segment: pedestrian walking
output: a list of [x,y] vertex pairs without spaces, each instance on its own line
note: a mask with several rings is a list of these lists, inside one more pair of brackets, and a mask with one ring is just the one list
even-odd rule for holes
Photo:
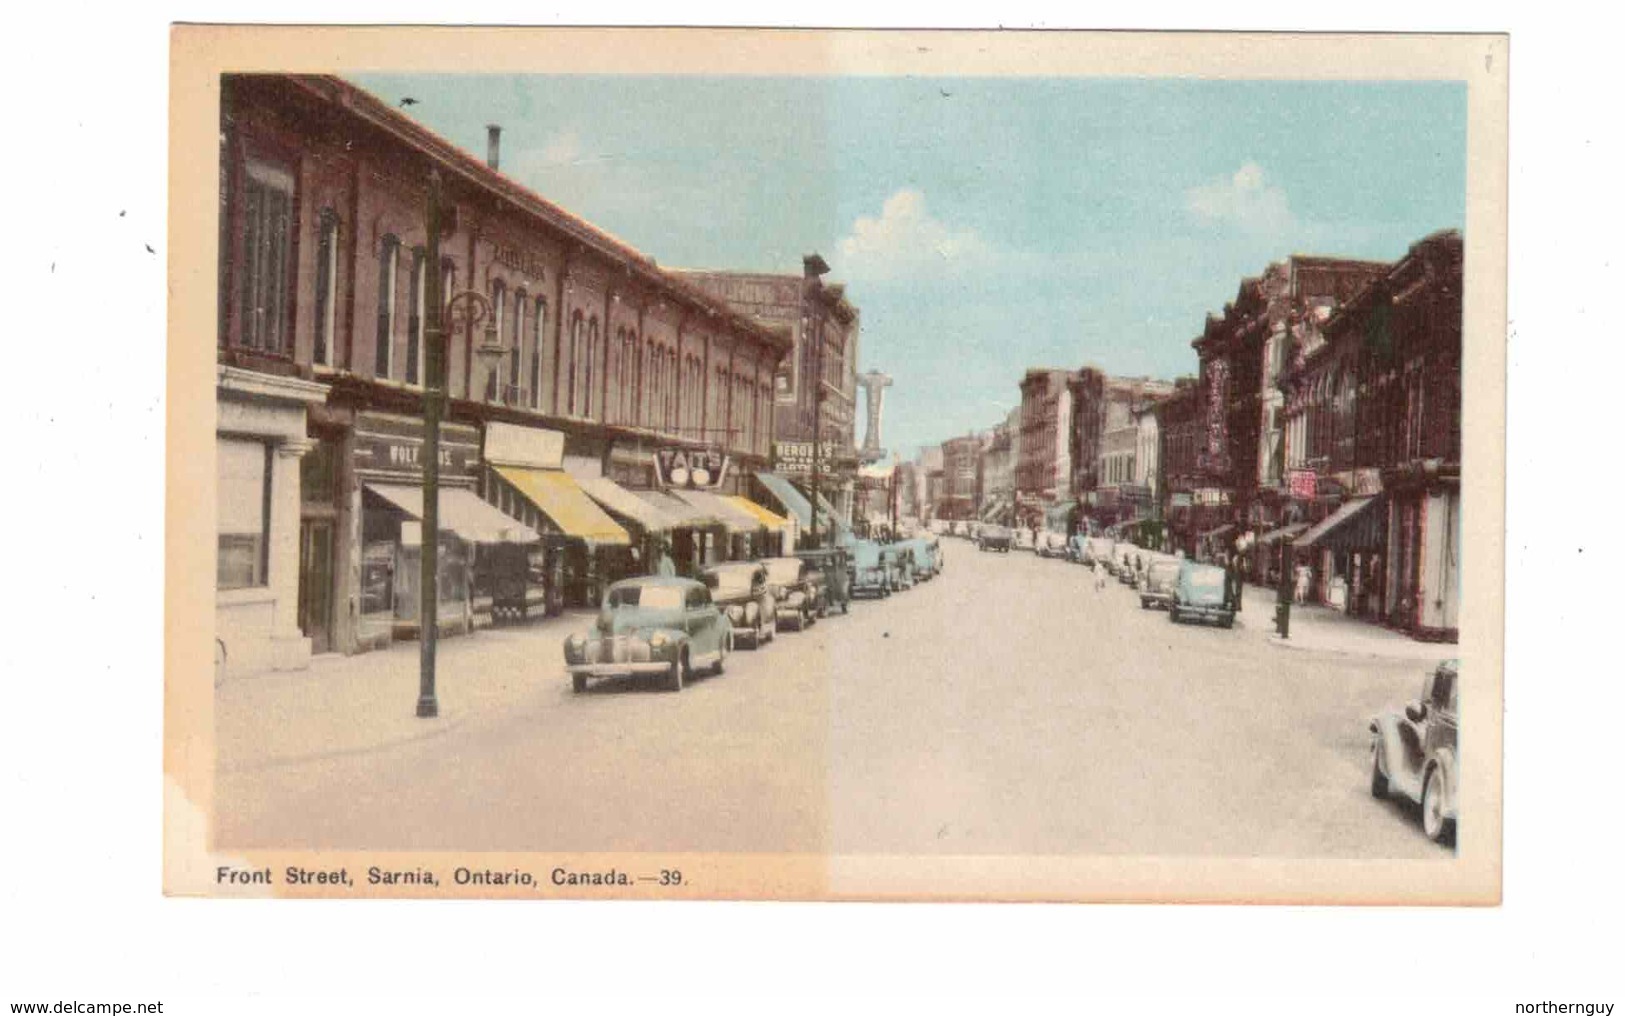
[[1094,582],[1094,587],[1097,593],[1105,587],[1105,574],[1102,562],[1098,558],[1093,562]]
[[664,577],[672,577],[676,575],[676,567],[669,553],[669,546],[663,541],[659,546],[656,557],[653,574]]

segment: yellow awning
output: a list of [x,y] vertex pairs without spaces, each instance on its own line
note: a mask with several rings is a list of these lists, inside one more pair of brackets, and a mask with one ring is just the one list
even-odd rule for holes
[[789,527],[789,520],[778,515],[748,499],[738,495],[728,495],[725,499],[760,520],[761,525],[771,531],[783,531]]
[[585,493],[569,474],[561,470],[525,468],[510,466],[492,466],[497,472],[561,530],[566,534],[595,544],[627,546],[631,544],[630,536]]

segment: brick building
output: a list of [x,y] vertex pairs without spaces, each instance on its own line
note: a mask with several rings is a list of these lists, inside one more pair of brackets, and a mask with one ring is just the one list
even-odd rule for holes
[[938,499],[936,517],[953,520],[973,520],[977,518],[982,480],[981,472],[983,440],[981,435],[971,434],[943,442],[941,446],[943,469],[943,487]]
[[1022,526],[1055,528],[1063,532],[1076,523],[1076,503],[1071,494],[1072,466],[1069,435],[1072,412],[1072,393],[1068,384],[1070,372],[1065,370],[1035,368],[1027,370],[1019,385],[1022,397],[1016,477],[1017,520]]
[[1263,532],[1281,527],[1286,499],[1280,395],[1277,384],[1289,347],[1295,342],[1313,342],[1319,323],[1388,269],[1386,263],[1294,255],[1256,277],[1242,280],[1234,300],[1218,315],[1208,315],[1202,334],[1191,343],[1198,353],[1206,432],[1197,463],[1201,479],[1195,490],[1196,500],[1225,518],[1205,533],[1205,546],[1198,546],[1198,553],[1215,553],[1246,532]]
[[1292,540],[1297,562],[1311,569],[1311,597],[1428,638],[1454,641],[1458,630],[1460,529],[1462,241],[1459,233],[1449,230],[1425,238],[1296,346],[1280,383],[1285,401],[1285,459],[1294,495],[1290,510],[1301,530]]
[[1072,469],[1071,489],[1084,514],[1103,526],[1152,517],[1151,486],[1137,480],[1137,451],[1140,441],[1136,412],[1173,393],[1172,383],[1143,377],[1113,377],[1092,366],[1082,368],[1067,381],[1073,397],[1069,434]]
[[[816,254],[804,257],[802,274],[744,272],[720,270],[672,269],[673,274],[755,320],[785,328],[792,343],[791,353],[781,361],[773,379],[773,428],[777,442],[809,447],[815,435],[830,454],[820,459],[820,493],[833,503],[842,517],[851,520],[860,456],[856,438],[857,379],[860,333],[860,312],[846,297],[844,285],[823,282],[827,264]],[[792,455],[775,455],[780,467],[800,482],[811,479],[804,467],[807,458],[798,447]]]
[[[727,552],[729,538],[751,531],[748,515],[659,493],[658,454],[680,453],[695,462],[731,460],[718,498],[744,493],[741,476],[768,467],[774,432],[774,376],[792,340],[656,266],[652,259],[512,181],[489,164],[470,156],[359,88],[330,76],[248,75],[222,79],[219,305],[220,478],[219,601],[233,640],[246,645],[295,637],[304,645],[277,650],[286,666],[313,649],[352,651],[415,633],[422,471],[427,273],[467,304],[490,309],[481,323],[454,317],[448,324],[441,502],[441,627],[466,631],[493,607],[482,570],[488,562],[517,559],[521,585],[556,573],[555,588],[584,599],[651,536],[671,540],[688,567]],[[425,212],[430,171],[438,173],[456,225],[442,240],[440,265],[427,264]],[[494,325],[500,352],[481,358],[486,321]],[[297,575],[296,610],[287,601],[290,575]]]

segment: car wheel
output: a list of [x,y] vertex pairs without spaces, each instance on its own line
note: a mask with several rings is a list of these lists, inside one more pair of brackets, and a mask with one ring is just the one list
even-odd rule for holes
[[1448,842],[1451,823],[1443,816],[1444,797],[1443,779],[1438,767],[1431,768],[1426,777],[1423,792],[1421,806],[1423,830],[1430,840],[1441,843]]
[[1374,742],[1371,751],[1372,766],[1371,767],[1370,792],[1373,797],[1379,799],[1386,799],[1389,795],[1389,781],[1382,769],[1380,757],[1380,750]]
[[1178,623],[1180,619],[1179,611],[1174,607],[1170,605],[1168,616],[1171,623]]
[[1228,629],[1233,627],[1234,617],[1226,617],[1222,619],[1221,624],[1223,628]]
[[1149,609],[1150,607],[1150,601],[1142,596],[1141,601],[1142,610]]
[[584,693],[587,687],[587,675],[578,673],[572,675],[572,688],[574,693]]
[[684,685],[687,667],[687,656],[685,650],[672,663],[667,678],[667,690],[673,692],[680,692]]

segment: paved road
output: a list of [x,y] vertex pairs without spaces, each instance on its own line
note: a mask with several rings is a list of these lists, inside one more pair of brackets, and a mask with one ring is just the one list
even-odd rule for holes
[[[1267,646],[1257,630],[1268,618],[1245,616],[1236,630],[1173,625],[1114,582],[1097,594],[1080,567],[1023,553],[981,554],[965,541],[947,540],[948,568],[937,580],[781,638],[763,650],[733,653],[723,676],[697,680],[677,696],[633,680],[609,682],[576,696],[559,668],[556,637],[537,637],[533,669],[521,663],[514,679],[535,681],[520,705],[433,737],[381,749],[220,775],[217,786],[218,846],[386,849],[683,850],[899,854],[1115,854],[1404,858],[1444,856],[1418,832],[1413,811],[1368,796],[1365,720],[1378,709],[1416,694],[1419,665],[1313,654]],[[526,659],[509,645],[502,660]]]

